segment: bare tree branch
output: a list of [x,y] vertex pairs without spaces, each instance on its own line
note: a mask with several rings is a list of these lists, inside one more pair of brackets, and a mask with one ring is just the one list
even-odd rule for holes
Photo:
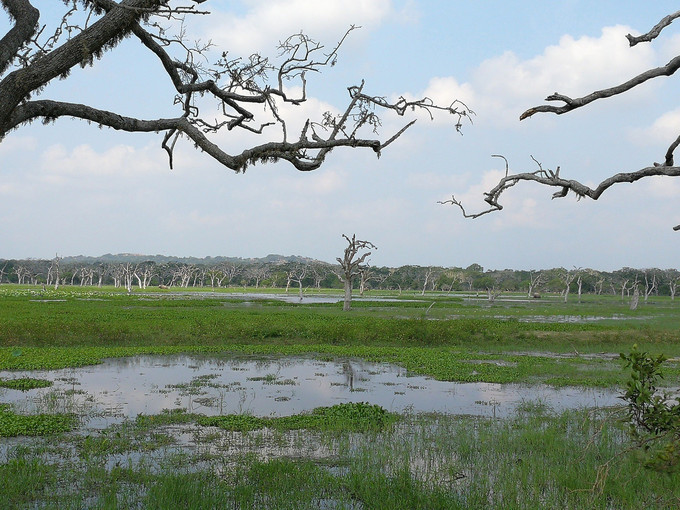
[[[564,198],[570,190],[575,193],[578,199],[586,197],[596,200],[610,187],[619,183],[632,183],[646,177],[659,176],[680,177],[680,167],[653,166],[629,173],[618,173],[604,180],[596,188],[591,188],[575,180],[560,178],[560,166],[554,171],[543,169],[537,161],[540,168],[536,171],[508,175],[508,171],[506,166],[506,176],[501,179],[497,185],[488,192],[484,193],[484,200],[490,207],[482,212],[470,214],[465,211],[461,202],[453,196],[448,200],[438,202],[442,204],[451,204],[459,207],[465,218],[476,218],[495,211],[499,211],[504,208],[499,202],[500,197],[503,192],[521,181],[531,181],[548,186],[561,188],[551,198]],[[680,230],[680,225],[673,229]]]
[[657,37],[658,37],[663,29],[668,26],[676,19],[680,16],[680,10],[674,13],[665,17],[647,33],[639,36],[633,36],[629,33],[626,37],[628,40],[631,47],[641,42],[650,42]]
[[[245,58],[232,58],[225,50],[213,65],[207,62],[213,49],[211,43],[187,44],[183,16],[187,14],[207,14],[191,5],[175,5],[169,0],[91,0],[66,2],[66,11],[53,34],[45,39],[39,24],[39,12],[26,0],[0,0],[16,23],[3,39],[0,63],[11,71],[0,75],[0,141],[9,132],[37,119],[47,123],[61,117],[70,117],[129,132],[163,132],[161,147],[167,152],[171,168],[177,140],[186,137],[198,148],[223,165],[237,172],[244,171],[250,164],[285,160],[302,172],[320,168],[329,153],[336,147],[370,148],[377,154],[404,133],[414,122],[409,122],[384,142],[376,133],[381,121],[375,110],[390,110],[403,117],[407,110],[422,110],[432,117],[435,111],[447,112],[455,116],[457,130],[472,113],[464,103],[455,102],[445,108],[428,99],[407,100],[401,96],[396,102],[364,93],[364,83],[348,88],[349,102],[339,115],[328,113],[317,122],[308,119],[298,138],[292,139],[279,103],[298,106],[307,100],[307,73],[317,73],[335,64],[340,47],[356,26],[351,26],[331,50],[300,32],[279,43],[278,63],[258,54]],[[176,92],[173,102],[180,110],[175,118],[140,119],[78,103],[38,98],[52,78],[66,77],[74,66],[90,65],[105,52],[113,49],[121,39],[133,34],[144,48],[156,56]],[[209,134],[238,128],[258,135],[273,130],[266,142],[229,154],[210,139]],[[157,18],[181,21],[178,35],[170,35]],[[292,80],[301,86],[301,92],[293,97],[284,84]],[[78,6],[82,7],[79,24],[71,20]],[[212,118],[206,118],[201,111],[207,105]],[[21,55],[17,54],[23,46],[31,46]],[[363,128],[371,129],[373,133],[365,137]],[[193,0],[193,4],[202,4],[204,0]]]
[[561,101],[565,103],[563,106],[541,105],[529,109],[520,115],[520,121],[530,117],[536,113],[543,112],[554,113],[559,115],[584,106],[596,100],[611,97],[625,92],[651,79],[661,76],[670,76],[676,72],[680,66],[680,56],[676,56],[664,66],[648,70],[631,79],[617,86],[597,91],[582,97],[574,99],[562,94],[556,92],[545,99],[547,101]]
[[[532,157],[538,167],[537,171],[510,174],[507,159],[505,176],[489,191],[484,193],[484,200],[490,208],[477,213],[468,213],[461,202],[453,194],[451,199],[438,202],[442,204],[450,204],[458,207],[465,218],[477,218],[486,214],[504,209],[499,201],[502,193],[522,181],[532,181],[544,185],[559,188],[551,198],[563,198],[571,191],[575,193],[578,199],[586,197],[596,200],[608,189],[617,183],[632,183],[644,178],[654,176],[680,177],[680,167],[674,166],[674,152],[680,144],[680,135],[667,148],[663,164],[657,163],[633,172],[616,173],[605,179],[596,188],[591,188],[576,180],[561,178],[559,165],[555,171],[542,168],[541,164]],[[617,86],[597,91],[579,98],[572,98],[557,92],[547,97],[545,101],[557,101],[565,103],[561,106],[549,105],[541,105],[530,108],[520,115],[520,121],[528,118],[537,113],[554,113],[559,115],[587,105],[594,101],[622,94],[647,81],[660,76],[672,76],[680,67],[680,55],[673,58],[664,66],[648,70]],[[644,42],[652,41],[674,20],[680,17],[680,10],[664,18],[648,33],[635,37],[629,34],[627,37],[631,46]],[[680,230],[680,225],[676,225],[673,230]]]

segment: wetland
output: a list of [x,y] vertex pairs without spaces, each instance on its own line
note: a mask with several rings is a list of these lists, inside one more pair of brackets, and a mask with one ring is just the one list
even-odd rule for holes
[[451,294],[381,295],[360,302],[347,314],[332,294],[297,302],[253,293],[122,293],[113,288],[49,291],[10,285],[0,286],[0,489],[9,508],[444,508],[675,508],[680,500],[678,473],[662,474],[644,467],[643,453],[632,447],[621,393],[629,375],[617,356],[636,345],[651,353],[665,353],[664,386],[672,393],[680,384],[680,319],[676,303],[662,297],[634,312],[611,296],[588,296],[579,305],[547,299],[536,302],[510,296],[491,305]]

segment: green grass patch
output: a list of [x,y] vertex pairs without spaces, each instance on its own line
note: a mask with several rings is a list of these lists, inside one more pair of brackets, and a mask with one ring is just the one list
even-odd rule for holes
[[52,381],[27,377],[22,378],[0,379],[0,387],[5,388],[23,391],[27,391],[32,389],[49,387],[53,385]]
[[[358,358],[373,362],[383,362],[399,364],[414,374],[427,375],[443,381],[506,383],[543,383],[559,386],[582,386],[603,387],[624,385],[626,377],[619,359],[578,356],[549,356],[537,354],[518,354],[511,352],[482,353],[466,347],[403,347],[315,344],[271,344],[198,345],[117,347],[50,347],[0,348],[0,370],[20,370],[53,369],[97,364],[108,358],[142,355],[165,355],[188,354],[224,357],[253,356],[307,356],[325,360]],[[680,363],[668,362],[664,367],[665,383],[670,386],[680,384]],[[187,386],[187,391],[209,385],[211,381],[197,380]],[[289,384],[293,381],[279,381],[271,375],[262,382]],[[626,344],[621,350],[626,352],[631,347]]]
[[395,423],[398,419],[398,415],[388,412],[380,406],[363,403],[345,403],[327,407],[316,408],[311,412],[291,416],[277,417],[258,417],[247,415],[199,416],[196,422],[203,426],[215,426],[225,430],[244,432],[266,428],[271,428],[281,430],[297,430],[301,429],[327,431],[340,431],[363,432],[383,430]]
[[56,434],[68,431],[74,428],[77,423],[77,416],[66,414],[48,414],[26,415],[17,414],[10,410],[8,404],[0,404],[0,437],[27,436],[38,436]]

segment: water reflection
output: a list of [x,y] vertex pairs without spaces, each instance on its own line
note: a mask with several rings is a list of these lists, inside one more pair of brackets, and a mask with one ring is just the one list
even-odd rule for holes
[[50,371],[0,372],[0,378],[37,377],[54,381],[54,387],[21,392],[14,390],[0,389],[0,402],[12,402],[22,409],[33,412],[45,412],[45,403],[68,399],[69,405],[76,408],[81,405],[96,410],[92,415],[133,419],[139,413],[156,414],[163,410],[180,408],[208,415],[247,413],[259,416],[284,416],[345,402],[371,402],[392,411],[436,412],[488,416],[508,416],[523,402],[539,400],[557,411],[568,408],[617,405],[620,401],[614,391],[579,388],[555,388],[538,385],[440,382],[428,377],[409,375],[403,367],[384,363],[371,363],[354,359],[330,361],[291,357],[263,359],[205,357],[192,355],[173,356],[145,356],[111,359],[99,365]]

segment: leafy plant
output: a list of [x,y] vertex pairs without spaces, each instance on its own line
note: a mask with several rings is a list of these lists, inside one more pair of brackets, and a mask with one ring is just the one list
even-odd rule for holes
[[26,377],[27,378],[0,379],[0,387],[24,391],[37,388],[42,388],[52,386],[52,381]]
[[650,458],[645,462],[650,468],[666,471],[677,470],[680,466],[680,397],[675,398],[676,404],[667,392],[659,392],[658,386],[662,377],[661,366],[667,358],[662,354],[655,357],[649,356],[647,352],[640,352],[635,344],[629,354],[619,354],[625,362],[625,368],[631,368],[631,375],[627,383],[625,394],[621,398],[628,403],[628,415],[631,433],[635,441],[647,451],[651,451]]
[[51,434],[55,434],[68,431],[74,428],[77,423],[77,419],[74,415],[66,414],[52,414],[22,415],[14,413],[7,404],[0,404],[0,437],[29,436],[41,436]]
[[333,406],[316,408],[312,412],[289,416],[279,417],[258,417],[247,415],[200,416],[197,420],[198,424],[204,426],[216,426],[226,430],[246,432],[245,431],[256,430],[268,427],[283,430],[296,430],[300,429],[334,431],[349,431],[356,432],[379,431],[385,429],[398,420],[398,416],[377,405],[360,402],[338,404]]

